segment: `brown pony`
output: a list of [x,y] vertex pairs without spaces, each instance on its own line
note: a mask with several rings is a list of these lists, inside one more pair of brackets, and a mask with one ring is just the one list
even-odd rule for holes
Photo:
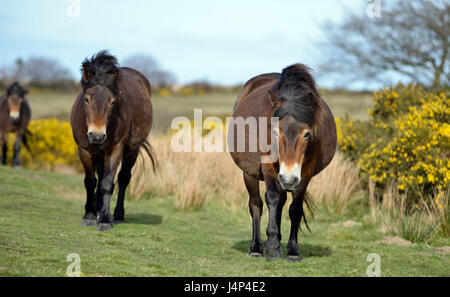
[[[78,152],[85,171],[85,178],[84,182],[87,193],[87,199],[82,226],[98,226],[99,231],[109,231],[113,226],[110,219],[110,200],[114,190],[114,179],[120,162],[121,168],[118,178],[119,190],[117,204],[114,214],[114,223],[120,223],[125,221],[124,201],[126,189],[131,179],[131,172],[141,148],[146,150],[153,162],[152,148],[146,140],[152,126],[152,114],[151,91],[150,83],[142,74],[132,69],[119,67],[117,59],[105,51],[101,51],[90,59],[86,59],[82,64],[82,78],[81,83],[82,89],[73,106],[71,116],[71,122],[74,139],[78,145]],[[152,166],[155,170],[155,161]]]
[[[258,257],[263,255],[260,232],[260,223],[263,206],[259,189],[259,181],[264,180],[267,189],[265,198],[269,211],[269,221],[267,231],[268,239],[265,243],[265,252],[267,260],[273,260],[281,257],[282,251],[280,246],[281,236],[281,225],[282,211],[287,199],[287,192],[291,192],[293,200],[289,210],[291,222],[291,230],[287,248],[287,260],[293,262],[300,260],[297,240],[301,219],[305,218],[304,214],[303,203],[307,203],[306,197],[306,191],[311,178],[319,173],[330,163],[334,156],[337,144],[336,127],[333,116],[329,108],[319,95],[313,78],[308,67],[300,64],[296,64],[284,69],[281,74],[277,73],[264,74],[251,79],[243,87],[239,93],[233,114],[234,118],[241,117],[245,119],[250,117],[259,118],[263,117],[280,119],[278,127],[272,127],[270,120],[265,128],[258,125],[258,130],[265,131],[276,140],[278,152],[278,160],[274,162],[262,162],[261,157],[268,154],[262,152],[260,148],[255,152],[250,152],[247,147],[249,142],[248,135],[245,136],[246,148],[244,152],[236,152],[231,148],[231,154],[233,159],[243,172],[245,184],[250,196],[249,207],[252,218],[253,228],[253,237],[249,256]],[[233,133],[235,139],[228,139],[234,143],[238,143],[237,134]]]
[[0,98],[0,143],[2,147],[2,165],[6,165],[8,145],[8,133],[16,133],[16,139],[14,145],[14,152],[12,162],[12,167],[20,166],[20,156],[21,142],[27,147],[27,140],[26,136],[27,128],[31,118],[31,111],[25,95],[29,92],[21,86],[17,81],[8,88],[7,93]]

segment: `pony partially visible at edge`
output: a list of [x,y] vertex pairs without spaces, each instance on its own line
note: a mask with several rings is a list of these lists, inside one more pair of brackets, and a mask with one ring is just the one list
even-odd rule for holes
[[16,133],[16,138],[14,144],[14,151],[12,161],[12,166],[16,167],[21,165],[20,159],[21,143],[28,147],[27,142],[27,128],[31,119],[31,109],[25,96],[28,94],[28,91],[17,82],[15,82],[7,89],[7,93],[0,98],[0,144],[2,148],[2,155],[1,164],[5,166],[7,162],[8,142],[8,133]]

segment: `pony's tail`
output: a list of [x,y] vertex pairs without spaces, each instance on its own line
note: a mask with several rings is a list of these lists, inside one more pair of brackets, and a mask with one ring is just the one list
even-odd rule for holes
[[[314,220],[314,211],[316,207],[310,197],[309,193],[305,193],[304,200],[305,201],[303,201],[306,206],[306,207],[311,214],[311,215]],[[302,203],[302,218],[308,231],[311,232],[311,230],[308,224],[307,218]],[[302,231],[301,227],[301,223],[300,226],[300,230]]]
[[[142,149],[143,147],[143,151],[150,157],[152,164],[153,171],[156,173],[158,171],[159,167],[158,161],[156,157],[155,151],[153,147],[147,139],[145,139],[141,146]],[[146,162],[142,163],[145,164],[145,163]]]

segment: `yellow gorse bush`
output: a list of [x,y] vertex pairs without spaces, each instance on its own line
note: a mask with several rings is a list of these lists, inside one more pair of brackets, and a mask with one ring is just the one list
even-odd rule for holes
[[413,85],[406,86],[400,83],[396,86],[393,86],[374,93],[374,106],[373,110],[369,110],[370,115],[375,118],[382,118],[387,119],[387,118],[408,112],[409,107],[412,106],[419,105],[422,98],[428,97],[434,95],[427,92],[422,87]]
[[338,141],[340,149],[357,163],[365,180],[372,180],[375,184],[377,189],[382,190],[389,185],[394,185],[411,199],[416,200],[423,194],[429,194],[436,189],[445,189],[449,187],[450,173],[450,103],[447,95],[429,93],[419,87],[412,85],[407,87],[400,85],[374,93],[374,108],[370,113],[372,117],[369,122],[353,121],[349,119],[337,119],[338,131]]
[[[77,151],[77,146],[73,139],[70,123],[61,121],[57,119],[41,119],[31,121],[28,127],[27,137],[29,150],[22,146],[21,155],[22,166],[31,169],[38,169],[53,170],[58,167],[65,166],[80,169],[79,161]],[[10,154],[12,154],[12,147],[14,140],[14,136],[12,133],[9,138],[10,148]]]

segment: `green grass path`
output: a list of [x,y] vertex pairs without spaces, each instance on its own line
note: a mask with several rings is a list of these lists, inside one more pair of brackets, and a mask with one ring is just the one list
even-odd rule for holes
[[[125,201],[127,223],[116,227],[109,233],[100,233],[94,228],[81,228],[81,218],[83,214],[84,198],[81,176],[68,176],[34,171],[16,170],[0,167],[0,276],[64,276],[68,265],[66,259],[69,254],[76,253],[81,257],[82,276],[365,276],[368,263],[366,259],[369,253],[378,253],[381,257],[382,276],[450,276],[450,256],[438,252],[435,248],[422,244],[407,248],[376,243],[384,236],[372,227],[363,225],[358,227],[346,228],[332,225],[332,221],[321,215],[311,225],[312,233],[300,234],[302,261],[294,264],[283,261],[267,262],[263,259],[253,259],[246,256],[251,236],[251,222],[247,212],[232,213],[213,204],[198,212],[186,213],[176,211],[171,198],[155,198],[137,201]],[[289,224],[283,220],[283,247],[285,247]],[[263,231],[267,223],[263,220]]]

